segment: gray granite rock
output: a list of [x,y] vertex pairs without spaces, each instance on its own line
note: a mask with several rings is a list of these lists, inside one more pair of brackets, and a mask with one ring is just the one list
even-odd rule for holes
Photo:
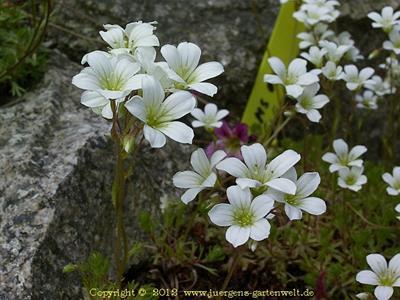
[[[62,269],[67,263],[82,261],[93,251],[99,251],[112,258],[113,212],[111,201],[111,185],[113,177],[113,155],[112,144],[108,136],[109,124],[80,105],[80,91],[71,85],[71,77],[81,68],[59,53],[55,53],[47,73],[38,89],[29,93],[21,100],[0,109],[0,299],[81,299],[81,285],[76,274],[63,275]],[[139,153],[135,174],[136,180],[130,186],[131,193],[127,200],[127,214],[130,229],[128,233],[132,241],[141,236],[136,229],[135,216],[138,207],[155,211],[163,194],[175,194],[171,181],[172,175],[188,161],[190,149],[170,142],[162,151],[145,149]],[[132,197],[136,199],[134,206]]]

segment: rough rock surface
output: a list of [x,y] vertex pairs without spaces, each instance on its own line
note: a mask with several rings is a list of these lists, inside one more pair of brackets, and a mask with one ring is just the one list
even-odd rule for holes
[[[74,274],[64,275],[61,268],[68,263],[80,261],[86,258],[92,251],[99,250],[107,255],[112,256],[112,242],[105,237],[113,237],[113,221],[110,189],[113,176],[113,152],[111,143],[106,136],[109,130],[109,124],[80,105],[79,101],[80,91],[70,84],[72,76],[79,70],[79,66],[71,62],[63,55],[55,54],[50,67],[42,83],[38,89],[28,94],[20,101],[0,109],[0,299],[81,299],[79,278]],[[178,166],[178,161],[188,161],[188,149],[170,142],[165,149],[156,153],[146,148],[141,154],[136,169],[139,180],[130,188],[138,192],[136,196],[140,206],[152,209],[151,205],[158,206],[158,199],[166,193],[173,194],[171,181],[172,175],[183,166]],[[131,229],[129,233],[134,239],[139,233]],[[131,223],[134,218],[133,207],[129,212]]]

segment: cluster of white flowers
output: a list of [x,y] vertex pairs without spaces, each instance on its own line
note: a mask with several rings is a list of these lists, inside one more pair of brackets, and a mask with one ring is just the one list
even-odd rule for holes
[[323,155],[322,159],[330,164],[329,169],[331,173],[338,172],[339,175],[338,180],[338,184],[340,187],[349,189],[356,192],[361,190],[362,186],[367,182],[367,177],[363,173],[364,169],[363,164],[363,160],[359,157],[363,155],[367,150],[366,146],[358,145],[354,147],[349,151],[348,144],[342,139],[338,139],[333,142],[333,147],[336,153],[329,152]]
[[[184,203],[191,201],[204,189],[214,187],[217,181],[217,170],[224,171],[235,178],[236,185],[227,188],[227,196],[229,204],[218,204],[210,210],[209,215],[212,222],[219,226],[229,226],[225,238],[235,247],[242,245],[249,241],[250,244],[266,239],[269,235],[270,225],[267,219],[272,218],[271,212],[275,202],[283,203],[286,214],[290,220],[302,219],[302,210],[314,215],[322,215],[326,210],[326,203],[321,199],[310,195],[316,191],[320,183],[319,173],[305,173],[298,179],[294,165],[300,161],[300,155],[292,150],[288,150],[279,155],[268,163],[266,149],[259,142],[249,146],[244,145],[240,148],[243,161],[234,157],[227,157],[223,151],[216,151],[209,160],[202,149],[196,150],[192,155],[191,163],[195,172],[191,171],[178,172],[173,179],[175,186],[188,189],[181,198]],[[253,200],[253,195],[257,195]]]
[[192,143],[194,135],[193,129],[178,120],[190,113],[200,120],[193,122],[193,127],[219,127],[223,124],[219,121],[229,113],[225,110],[219,111],[215,105],[210,104],[205,107],[205,113],[196,107],[197,102],[192,90],[212,97],[217,91],[217,86],[204,81],[219,75],[223,72],[223,66],[217,62],[208,62],[199,65],[201,50],[197,45],[187,42],[182,42],[176,47],[172,45],[165,45],[161,47],[161,53],[165,61],[156,62],[156,49],[160,44],[158,39],[154,34],[156,22],[146,23],[140,21],[127,24],[125,29],[118,25],[104,25],[105,31],[100,31],[100,35],[109,47],[108,51],[94,51],[85,55],[81,63],[89,65],[73,78],[72,83],[85,91],[81,98],[81,103],[107,119],[117,119],[123,105],[132,116],[143,123],[143,135],[153,148],[163,147],[166,142],[166,136],[180,143]]
[[[305,25],[306,31],[298,34],[299,48],[305,50],[299,55],[306,60],[298,58],[289,63],[287,70],[284,64],[279,58],[273,57],[269,59],[269,63],[275,75],[265,74],[264,81],[271,84],[283,85],[288,96],[297,100],[294,108],[298,113],[305,114],[309,120],[317,123],[322,119],[318,110],[325,106],[329,101],[328,97],[324,95],[314,96],[318,93],[320,85],[316,85],[322,75],[331,82],[343,80],[349,90],[355,93],[354,99],[357,108],[370,109],[377,109],[379,99],[384,95],[393,93],[394,89],[390,84],[390,75],[388,71],[384,80],[378,75],[373,76],[376,71],[368,66],[360,70],[353,64],[363,58],[349,32],[342,32],[338,34],[329,29],[330,24],[336,20],[339,15],[337,8],[340,5],[338,1],[330,0],[303,0],[299,10],[292,16]],[[384,48],[399,54],[400,50],[400,36],[399,13],[394,13],[392,7],[387,7],[382,10],[382,16],[376,13],[370,13],[369,17],[374,20],[373,26],[382,28],[389,33],[390,41],[384,42]],[[391,58],[391,65],[385,63],[384,68],[399,71],[397,59]],[[307,61],[315,69],[307,71]],[[280,1],[285,4],[288,1]],[[307,88],[312,85],[312,88]]]

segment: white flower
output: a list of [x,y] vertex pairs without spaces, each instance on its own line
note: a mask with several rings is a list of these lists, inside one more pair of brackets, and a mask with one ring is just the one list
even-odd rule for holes
[[[81,72],[73,77],[72,83],[79,88],[90,91],[94,91],[101,95],[107,99],[117,99],[125,97],[132,91],[141,88],[141,84],[140,77],[136,74],[140,69],[140,65],[129,60],[123,56],[111,56],[107,53],[99,51],[95,51],[87,54],[87,60],[89,67],[84,68]],[[100,99],[98,103],[100,104]]]
[[296,99],[297,103],[295,107],[297,112],[301,113],[306,115],[309,120],[313,122],[319,122],[321,118],[321,115],[318,110],[324,106],[330,101],[326,95],[317,95],[320,88],[319,83],[315,83],[311,85],[306,87],[305,86],[303,93]]
[[209,62],[199,65],[198,66],[201,54],[201,49],[195,44],[187,42],[182,42],[176,47],[172,45],[164,45],[161,49],[161,53],[171,69],[170,74],[170,78],[176,82],[175,88],[180,89],[191,89],[207,95],[212,96],[217,92],[217,87],[210,83],[202,82],[208,79],[215,77],[223,73],[224,69],[221,63],[217,62]]
[[371,91],[367,90],[361,95],[359,94],[355,96],[356,104],[357,102],[357,107],[360,108],[372,109],[374,110],[378,108],[377,103],[377,101],[378,97]]
[[365,84],[365,88],[369,89],[374,92],[379,96],[383,96],[387,94],[391,94],[390,83],[385,80],[385,82],[379,75],[375,75]]
[[362,293],[360,293],[356,295],[357,298],[363,300],[372,300],[374,299],[372,295],[370,293],[364,292]]
[[395,29],[390,32],[389,37],[390,40],[383,43],[383,48],[387,50],[392,51],[397,55],[399,55],[400,53],[400,32],[397,30]]
[[346,53],[344,57],[348,60],[354,62],[358,62],[356,61],[360,60],[364,59],[364,57],[361,53],[359,49],[353,46],[349,48],[349,49]]
[[320,176],[317,172],[303,174],[300,178],[297,178],[297,174],[295,169],[291,168],[283,177],[288,179],[295,183],[297,188],[295,195],[290,195],[279,192],[273,191],[269,193],[274,200],[285,204],[285,210],[286,214],[290,220],[297,220],[302,218],[302,210],[314,215],[322,215],[326,210],[326,204],[322,199],[315,197],[309,197],[318,187],[320,183]]
[[328,60],[333,62],[336,64],[340,61],[344,54],[348,51],[350,47],[346,45],[339,45],[339,47],[336,43],[325,40],[323,40],[319,42],[319,46],[321,47],[327,51],[326,56]]
[[225,109],[220,110],[219,111],[217,106],[212,103],[210,103],[204,106],[204,113],[201,109],[197,108],[195,108],[191,113],[194,118],[198,119],[192,122],[192,127],[218,128],[222,126],[222,124],[223,124],[221,120],[226,117],[229,113],[229,111]]
[[308,54],[307,52],[303,52],[302,51],[301,56],[313,64],[318,68],[321,68],[322,66],[324,57],[327,52],[327,50],[325,49],[321,49],[315,46],[310,47]]
[[141,47],[136,49],[134,53],[134,57],[140,64],[142,68],[142,73],[155,77],[161,84],[164,90],[171,90],[173,86],[173,81],[168,77],[169,71],[169,65],[165,62],[155,62],[156,56],[156,50],[152,47]]
[[394,12],[393,8],[389,6],[387,6],[382,9],[381,14],[374,12],[369,13],[368,16],[372,21],[373,19],[372,27],[375,28],[381,28],[386,32],[390,32],[395,25],[400,24],[400,20],[398,20],[400,17],[400,12]]
[[275,158],[269,163],[267,165],[267,155],[264,148],[261,144],[257,143],[250,146],[243,145],[241,148],[241,153],[245,163],[235,157],[227,158],[217,165],[217,169],[222,170],[237,178],[236,183],[242,188],[255,188],[260,189],[262,193],[269,187],[276,189],[276,190],[294,195],[296,191],[296,185],[291,181],[285,178],[279,178],[284,174],[300,160],[300,155],[292,150],[287,150]]
[[354,147],[349,151],[347,143],[342,139],[338,139],[333,142],[333,146],[335,153],[329,152],[323,155],[322,160],[323,160],[331,164],[329,168],[330,172],[332,173],[344,168],[354,166],[359,167],[363,167],[363,160],[358,158],[367,151],[366,146],[358,145]]
[[349,90],[353,91],[358,89],[362,87],[363,85],[372,83],[368,79],[375,73],[374,69],[367,67],[363,69],[359,72],[357,67],[354,65],[347,65],[344,67],[344,71],[343,80],[346,81],[346,86]]
[[157,37],[152,33],[156,28],[152,25],[156,22],[148,23],[144,23],[141,21],[133,22],[126,25],[125,29],[124,29],[118,25],[109,25],[111,24],[104,25],[105,31],[101,31],[99,32],[104,41],[112,48],[111,53],[117,53],[132,52],[139,47],[148,47],[159,46],[159,42]]
[[179,91],[170,95],[164,101],[165,95],[161,85],[154,77],[148,75],[143,77],[142,81],[143,97],[135,96],[126,102],[125,106],[130,113],[145,123],[144,128],[144,136],[150,143],[152,148],[159,148],[164,146],[166,142],[166,135],[177,142],[191,144],[194,136],[193,130],[182,122],[174,121],[180,118],[191,112],[196,105],[196,100],[191,93],[184,91]]
[[212,222],[219,226],[229,227],[226,232],[226,239],[235,247],[245,244],[250,239],[257,241],[265,240],[269,235],[271,226],[265,216],[272,210],[274,203],[273,199],[266,195],[260,195],[252,200],[252,196],[250,190],[247,188],[243,190],[238,186],[232,186],[227,189],[227,197],[230,204],[218,204],[211,209],[208,214]]
[[375,289],[374,293],[378,300],[385,300],[390,299],[394,291],[393,287],[400,287],[400,254],[395,255],[389,262],[388,266],[386,259],[382,255],[378,254],[371,254],[366,257],[368,264],[373,271],[367,270],[362,271],[357,274],[356,279],[359,283],[377,286]]
[[387,192],[389,195],[396,196],[400,194],[400,167],[394,167],[393,170],[392,174],[388,173],[383,174],[382,179],[390,186],[388,187],[387,188]]
[[202,149],[198,149],[192,153],[191,158],[191,165],[194,171],[185,171],[176,173],[173,178],[173,183],[176,187],[188,189],[182,196],[181,200],[186,204],[195,199],[198,193],[207,188],[213,188],[217,180],[217,176],[214,169],[215,165],[221,161],[226,155],[224,151],[220,150],[216,151],[211,157],[209,161],[204,150]]
[[346,31],[342,32],[337,36],[334,36],[333,39],[334,42],[338,45],[350,46],[350,47],[354,45],[355,43],[353,39],[352,38],[350,33]]
[[323,68],[322,67],[322,72],[325,77],[330,80],[335,81],[339,80],[342,78],[343,72],[343,67],[341,66],[336,66],[336,64],[334,62],[330,61],[329,60]]
[[346,188],[356,192],[360,190],[365,183],[367,183],[367,177],[363,174],[364,168],[362,167],[351,167],[351,169],[348,168],[340,169],[338,173],[339,174],[338,181],[338,185],[343,188]]
[[[386,63],[384,64],[380,64],[379,67],[383,69],[387,70],[388,74],[386,75],[390,78],[397,79],[400,77],[400,64],[398,60],[396,58],[392,57],[387,57],[386,59]],[[392,91],[394,94],[395,89],[393,89]]]
[[334,19],[332,15],[330,15],[331,10],[329,8],[325,7],[321,7],[314,5],[306,5],[301,7],[304,9],[295,12],[293,15],[294,18],[300,22],[305,24],[308,27],[314,26],[318,23],[323,22],[327,22],[329,23],[334,21]]
[[297,38],[301,40],[299,44],[299,48],[301,49],[305,49],[311,46],[318,46],[319,41],[327,39],[335,35],[333,31],[328,29],[328,25],[323,23],[318,23],[312,30],[311,32],[302,32],[297,35]]
[[264,75],[264,81],[273,84],[280,84],[285,86],[287,95],[297,98],[303,91],[303,87],[319,81],[318,76],[310,72],[308,72],[306,67],[307,63],[304,59],[295,59],[289,64],[288,71],[280,59],[276,57],[271,57],[268,61],[272,69],[276,75],[272,75],[268,74]]

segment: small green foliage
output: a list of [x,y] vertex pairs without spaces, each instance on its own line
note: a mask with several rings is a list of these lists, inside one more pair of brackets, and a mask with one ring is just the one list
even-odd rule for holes
[[10,1],[0,1],[0,92],[14,96],[19,96],[23,94],[26,88],[30,86],[41,78],[43,73],[46,59],[46,52],[44,47],[35,47],[41,43],[42,34],[46,27],[39,25],[39,14],[35,19],[32,17],[33,13],[29,11],[33,6],[35,10],[39,9],[36,13],[43,15],[47,14],[46,5],[32,6],[29,0],[18,4],[14,4]]

